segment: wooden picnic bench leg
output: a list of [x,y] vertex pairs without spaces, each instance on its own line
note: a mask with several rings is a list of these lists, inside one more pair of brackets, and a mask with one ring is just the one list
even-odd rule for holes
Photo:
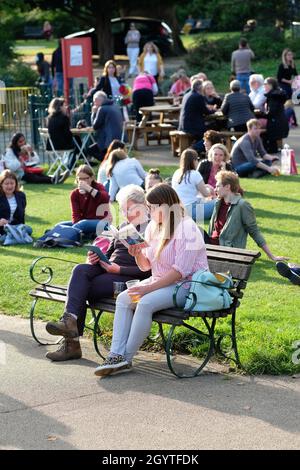
[[[180,325],[172,325],[169,331],[166,346],[166,353],[168,366],[170,370],[173,374],[179,378],[189,378],[196,377],[206,365],[214,353],[215,349],[214,330],[215,330],[216,318],[212,318],[210,325],[206,318],[202,318],[208,332],[209,333],[205,333],[190,325],[184,322]],[[193,366],[193,371],[190,373],[183,373],[179,371],[179,364],[176,364],[176,353],[174,353],[172,348],[174,336],[174,332],[177,326],[183,326],[197,334],[199,336],[207,338],[209,343],[208,350],[205,354],[203,359],[200,365],[195,368]]]
[[[238,368],[242,369],[243,367],[240,361],[237,347],[236,334],[235,322],[236,314],[236,310],[232,313],[231,324],[231,334],[221,334],[218,338],[216,342],[216,353],[229,360],[235,362]],[[231,351],[233,351],[233,354],[226,352],[222,348],[222,341],[227,337],[229,337],[231,341]]]
[[63,337],[60,337],[54,341],[46,341],[39,338],[36,332],[35,325],[35,321],[34,323],[35,317],[34,318],[35,309],[36,305],[39,299],[35,298],[32,303],[31,305],[30,314],[30,328],[32,336],[37,343],[43,346],[48,345],[53,345],[58,344],[62,341]]

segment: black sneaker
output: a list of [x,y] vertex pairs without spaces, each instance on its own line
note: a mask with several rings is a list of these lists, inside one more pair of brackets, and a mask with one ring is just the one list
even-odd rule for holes
[[276,265],[277,270],[280,275],[289,279],[292,283],[296,285],[300,285],[300,276],[294,271],[286,264],[282,262],[277,262]]
[[105,376],[111,374],[113,370],[114,371],[120,370],[129,365],[129,364],[122,355],[117,355],[113,356],[109,356],[103,363],[103,364],[97,367],[94,373],[97,376]]

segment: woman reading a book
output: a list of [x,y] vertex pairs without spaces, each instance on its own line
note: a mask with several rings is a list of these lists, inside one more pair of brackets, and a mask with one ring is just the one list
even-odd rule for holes
[[[62,361],[81,358],[82,354],[78,337],[83,335],[84,324],[87,310],[86,302],[95,303],[106,297],[113,297],[113,282],[125,282],[132,279],[144,279],[150,276],[150,270],[142,270],[137,266],[135,258],[128,251],[128,250],[121,240],[113,239],[105,255],[109,259],[110,264],[101,262],[95,253],[89,252],[87,263],[78,265],[74,268],[68,285],[67,298],[65,306],[65,311],[62,318],[59,322],[47,322],[46,329],[50,334],[64,336],[64,341],[58,351],[46,353],[46,357],[53,361]],[[121,227],[129,222],[135,226],[139,233],[143,234],[148,223],[148,217],[144,192],[140,186],[130,185],[118,192],[118,201],[123,213],[127,220]]]
[[[130,247],[128,251],[135,257],[137,264],[142,271],[152,271],[152,275],[149,279],[145,280],[123,292],[117,297],[113,331],[113,339],[109,355],[102,365],[97,368],[95,372],[96,376],[103,376],[117,372],[130,370],[132,359],[149,333],[151,327],[153,314],[157,311],[168,308],[173,307],[173,294],[177,284],[184,280],[190,280],[195,271],[202,269],[208,269],[207,255],[202,235],[194,221],[187,216],[176,192],[168,184],[162,183],[157,185],[147,193],[146,198],[151,220],[145,231],[146,248],[138,244]],[[189,290],[189,281],[178,290],[176,301],[179,306],[184,306]]]

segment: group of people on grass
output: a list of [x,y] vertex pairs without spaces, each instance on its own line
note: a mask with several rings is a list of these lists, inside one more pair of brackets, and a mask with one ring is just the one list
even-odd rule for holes
[[[150,331],[153,312],[173,306],[173,290],[179,281],[188,280],[180,290],[177,300],[178,305],[184,306],[189,286],[188,282],[196,271],[208,269],[205,243],[245,248],[248,233],[272,260],[282,262],[286,258],[274,256],[256,224],[254,209],[242,196],[238,175],[231,170],[227,148],[218,143],[211,146],[208,160],[199,163],[197,153],[192,149],[185,150],[181,157],[179,169],[175,171],[171,183],[162,182],[158,171],[154,169],[147,175],[147,192],[145,188],[145,178],[141,178],[141,182],[127,182],[116,192],[116,199],[127,223],[132,223],[144,237],[145,243],[127,248],[117,239],[112,240],[106,253],[111,264],[102,262],[94,253],[89,252],[87,262],[76,266],[69,281],[64,314],[59,322],[49,322],[46,327],[50,334],[63,336],[64,340],[57,351],[47,353],[47,357],[53,361],[63,361],[78,358],[82,355],[79,338],[82,334],[86,312],[86,301],[94,302],[113,294],[113,282],[140,279],[139,285],[124,291],[117,297],[112,344],[109,356],[96,370],[95,374],[100,376],[131,370],[133,357]],[[103,185],[96,182],[92,171],[87,164],[77,168],[76,177],[77,188],[71,192],[72,222],[91,234],[99,221],[106,218],[110,222],[109,214],[102,211],[101,217],[96,217],[102,204],[106,209],[110,198]],[[6,169],[0,176],[0,225],[2,234],[6,224],[25,223],[26,196],[18,187],[18,180],[12,171]],[[214,205],[207,234],[194,221],[192,196],[198,193],[212,198]],[[107,159],[107,172],[113,172],[117,165],[127,160],[131,166],[133,161],[126,154],[124,148],[118,147],[110,152]],[[137,305],[132,302],[132,295],[140,295],[140,300]],[[206,169],[202,176],[199,171],[201,167]],[[297,275],[293,271],[292,280]]]
[[[150,331],[153,313],[173,306],[173,293],[177,283],[186,280],[177,296],[177,305],[184,307],[192,275],[199,270],[208,270],[205,243],[245,249],[248,234],[270,259],[277,262],[277,271],[295,284],[299,283],[299,266],[283,263],[287,258],[274,255],[257,225],[253,207],[244,199],[238,176],[277,174],[276,157],[265,151],[264,143],[270,147],[277,138],[278,122],[284,115],[285,93],[273,77],[261,82],[261,76],[253,74],[250,78],[251,95],[240,93],[246,71],[236,70],[240,80],[231,81],[231,92],[222,99],[215,93],[213,85],[206,77],[195,77],[188,83],[186,79],[172,89],[184,93],[179,128],[192,134],[207,152],[206,158],[200,161],[196,146],[182,152],[178,169],[164,182],[157,168],[146,173],[139,161],[128,156],[120,134],[122,118],[113,98],[119,84],[116,65],[111,60],[102,78],[91,93],[93,104],[91,122],[98,135],[97,140],[101,153],[97,179],[89,165],[78,166],[76,173],[76,187],[70,194],[72,219],[61,223],[78,228],[89,238],[95,236],[99,221],[111,222],[110,203],[117,201],[125,220],[124,224],[132,223],[143,236],[145,243],[125,247],[120,240],[112,239],[106,252],[110,263],[102,262],[93,252],[89,252],[86,262],[75,266],[68,284],[67,299],[61,321],[47,323],[46,328],[51,335],[61,335],[65,338],[57,351],[47,353],[47,358],[53,361],[62,361],[81,358],[82,353],[79,339],[83,332],[88,300],[91,304],[113,294],[113,283],[139,279],[139,284],[124,291],[117,298],[111,349],[107,359],[94,371],[98,377],[131,370],[133,358]],[[26,195],[19,187],[20,181],[53,183],[48,175],[27,172],[26,167],[33,167],[39,163],[38,157],[20,133],[13,138],[5,156],[6,169],[0,176],[0,237],[5,235],[5,227],[9,224],[25,224]],[[71,142],[70,122],[62,98],[55,98],[49,109],[48,130],[52,141],[61,148],[70,148]],[[218,109],[228,116],[230,127],[245,131],[244,135],[237,140],[229,154],[218,130],[207,130],[205,118]],[[141,90],[151,90],[152,99],[159,76],[164,72],[157,57],[157,72],[149,73],[146,66],[137,77],[136,98],[137,106],[141,106]],[[261,139],[261,121],[254,118],[253,109],[265,109],[265,102],[267,106],[265,140]],[[207,233],[199,224],[205,219],[210,220]],[[288,75],[285,68],[280,79],[288,85]],[[69,163],[69,173],[74,165],[75,152]],[[243,123],[234,120],[234,116],[243,116]],[[141,300],[136,304],[132,299],[137,294]],[[145,64],[150,50],[146,48],[144,59]],[[238,62],[239,54],[235,54],[234,65]],[[191,87],[184,90],[184,82]]]

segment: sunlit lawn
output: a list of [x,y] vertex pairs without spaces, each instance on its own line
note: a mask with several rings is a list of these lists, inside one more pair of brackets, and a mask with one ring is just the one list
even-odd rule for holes
[[[242,361],[250,373],[289,373],[298,369],[291,362],[293,341],[300,340],[300,289],[278,275],[274,263],[263,254],[255,265],[237,316],[237,330],[239,349]],[[244,179],[242,185],[246,192],[245,196],[255,206],[258,222],[274,254],[290,256],[291,260],[299,262],[300,223],[299,176],[274,178],[270,177],[258,180]],[[14,246],[10,247],[0,247],[1,259],[0,290],[0,311],[5,314],[28,316],[31,300],[28,294],[33,285],[29,277],[29,266],[34,258],[43,255],[57,256],[78,262],[83,262],[85,258],[85,249],[53,250],[36,249],[31,246]],[[27,223],[33,227],[33,233],[36,238],[42,235],[46,229],[52,227],[57,221],[70,219],[69,194],[73,186],[73,178],[63,185],[56,186],[26,185],[25,189],[28,201],[27,210]],[[62,311],[62,305],[45,302],[40,311],[47,318]],[[67,266],[57,263],[56,270],[58,274],[57,283],[66,283],[73,265]],[[163,177],[172,175],[175,167],[161,167]],[[221,320],[219,330],[229,332],[228,320]],[[257,248],[253,241],[249,239],[248,248],[253,249]],[[192,352],[197,353],[197,348]]]

